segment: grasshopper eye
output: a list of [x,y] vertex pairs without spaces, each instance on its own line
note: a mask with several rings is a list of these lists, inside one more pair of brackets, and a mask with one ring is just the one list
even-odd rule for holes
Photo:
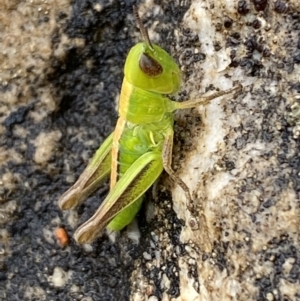
[[146,53],[142,53],[142,54],[139,61],[139,66],[142,71],[147,75],[151,77],[154,77],[160,75],[163,71],[163,69],[161,65],[155,60],[147,54]]

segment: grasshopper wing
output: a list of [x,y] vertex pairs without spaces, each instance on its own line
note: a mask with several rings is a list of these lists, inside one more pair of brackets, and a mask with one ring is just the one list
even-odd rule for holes
[[[126,172],[118,181],[115,186],[111,190],[101,205],[93,216],[76,230],[74,235],[75,239],[78,243],[90,243],[97,237],[104,227],[106,227],[112,220],[116,216],[121,213],[136,202],[149,188],[156,180],[162,172],[163,168],[161,153],[157,152],[147,152],[135,161]],[[134,217],[132,215],[131,221]]]
[[91,161],[83,172],[80,176],[76,183],[62,195],[58,201],[59,207],[63,210],[74,208],[87,198],[88,196],[98,188],[103,180],[109,175],[111,167],[111,153],[113,137],[113,132],[106,139],[97,151]]

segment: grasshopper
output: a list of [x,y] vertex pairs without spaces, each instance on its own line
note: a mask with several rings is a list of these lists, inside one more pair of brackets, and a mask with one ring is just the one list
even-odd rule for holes
[[137,9],[133,8],[144,40],[132,47],[125,62],[124,75],[119,104],[119,116],[115,130],[106,139],[96,152],[94,156],[75,184],[60,197],[58,204],[62,210],[74,208],[82,202],[101,185],[102,181],[110,174],[110,190],[107,196],[93,216],[76,230],[74,237],[78,243],[90,243],[98,236],[105,227],[111,230],[121,230],[131,222],[138,212],[143,201],[143,195],[159,177],[163,170],[182,188],[185,193],[188,205],[193,201],[186,184],[176,175],[171,166],[172,159],[174,111],[181,109],[193,108],[201,104],[204,105],[213,99],[240,89],[240,86],[235,87],[190,101],[178,102],[170,100],[166,95],[178,92],[181,84],[181,73],[179,67],[170,55],[160,47],[150,41],[147,31],[138,15]]

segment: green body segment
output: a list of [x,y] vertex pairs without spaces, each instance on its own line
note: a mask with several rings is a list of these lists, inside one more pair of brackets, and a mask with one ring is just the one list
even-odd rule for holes
[[[126,125],[122,132],[121,136],[117,143],[118,150],[117,165],[117,174],[118,178],[117,181],[125,174],[130,166],[138,159],[147,153],[154,153],[160,163],[160,169],[156,170],[155,174],[152,174],[152,183],[154,183],[161,173],[163,169],[162,156],[161,157],[163,145],[165,138],[164,134],[173,128],[173,115],[169,113],[165,113],[160,121],[150,123],[134,124],[130,122],[126,122]],[[113,230],[118,230],[122,229],[131,222],[139,210],[143,200],[143,196],[142,196],[120,212],[110,223],[107,227]],[[133,93],[132,98],[137,97]]]

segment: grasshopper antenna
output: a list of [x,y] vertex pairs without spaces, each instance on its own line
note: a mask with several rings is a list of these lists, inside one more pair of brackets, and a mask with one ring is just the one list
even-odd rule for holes
[[149,46],[149,48],[153,51],[154,49],[150,40],[149,37],[147,29],[145,28],[138,13],[138,10],[136,6],[134,4],[133,7],[133,11],[139,27],[144,40],[146,41]]

